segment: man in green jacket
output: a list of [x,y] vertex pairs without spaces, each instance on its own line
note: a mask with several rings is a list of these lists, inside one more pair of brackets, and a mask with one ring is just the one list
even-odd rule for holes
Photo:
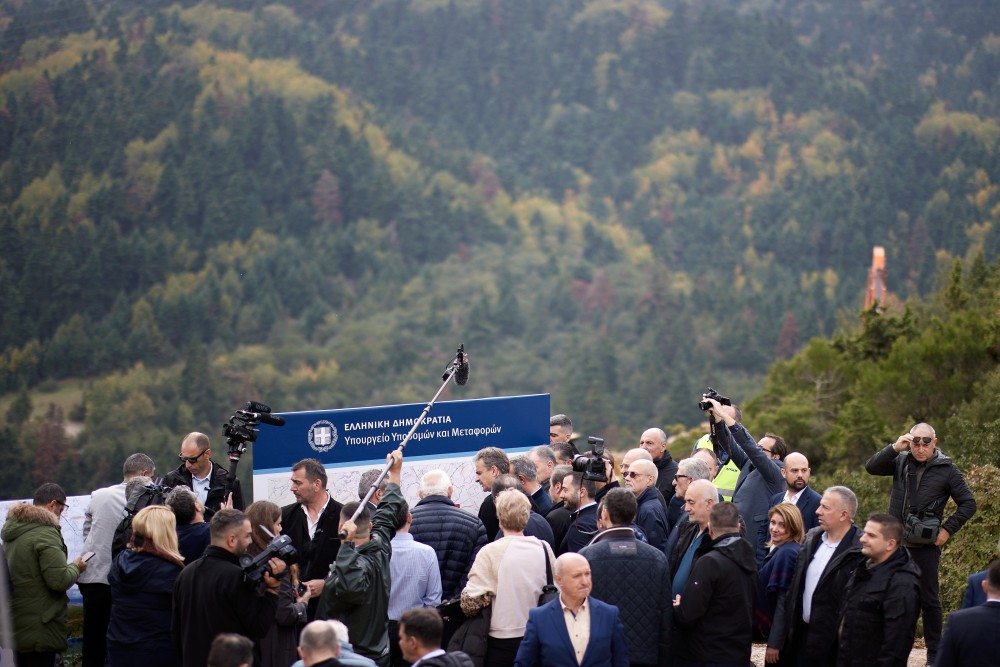
[[347,627],[356,652],[375,661],[381,667],[389,667],[388,617],[391,541],[395,533],[395,519],[403,501],[399,485],[403,453],[397,449],[386,459],[392,462],[388,476],[389,480],[373,518],[367,508],[359,515],[356,523],[350,520],[359,503],[348,503],[342,509],[340,527],[346,533],[325,584],[316,618],[330,618],[341,620]]
[[86,563],[79,557],[71,563],[67,563],[67,549],[60,532],[59,518],[67,506],[65,491],[56,483],[45,483],[35,491],[32,504],[21,503],[11,507],[0,535],[4,543],[13,587],[11,605],[14,627],[16,656],[19,667],[53,667],[56,654],[66,651],[68,630],[67,622],[68,590],[86,568]]

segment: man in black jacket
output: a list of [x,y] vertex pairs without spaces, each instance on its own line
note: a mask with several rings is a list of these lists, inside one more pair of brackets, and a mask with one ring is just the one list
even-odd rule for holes
[[285,562],[273,557],[269,562],[270,573],[266,572],[258,587],[245,581],[239,559],[251,541],[251,525],[240,510],[224,509],[217,512],[210,523],[212,541],[204,556],[185,568],[175,581],[171,629],[176,650],[183,667],[204,667],[213,640],[219,633],[236,633],[252,639],[260,639],[274,626],[279,579],[286,568]]
[[920,600],[919,571],[901,544],[903,528],[899,520],[889,514],[871,514],[861,536],[862,553],[868,559],[856,568],[850,581],[840,613],[837,661],[838,667],[906,667],[913,644]]
[[658,475],[656,483],[656,487],[660,492],[666,502],[670,501],[674,494],[673,480],[678,468],[678,463],[672,459],[671,453],[667,449],[667,438],[665,432],[658,428],[651,428],[644,431],[640,439],[639,446],[649,452],[658,470]]
[[634,494],[625,489],[612,489],[605,497],[601,510],[600,525],[610,526],[598,534],[590,545],[578,552],[587,559],[591,566],[593,586],[591,596],[619,608],[627,642],[630,664],[634,667],[642,665],[670,666],[671,612],[671,577],[666,557],[659,549],[638,541],[631,526],[637,511],[637,502]]
[[386,459],[391,462],[387,484],[379,506],[372,519],[365,508],[354,522],[351,517],[360,503],[352,502],[342,507],[340,529],[346,533],[329,576],[326,581],[317,614],[318,618],[333,618],[341,621],[347,626],[356,652],[375,661],[381,667],[389,667],[388,618],[391,542],[395,532],[396,519],[403,502],[399,484],[403,453],[396,449]]
[[[228,478],[228,471],[211,460],[211,448],[208,436],[198,432],[191,432],[183,439],[179,456],[182,462],[180,466],[166,475],[163,481],[164,486],[171,488],[181,485],[191,488],[205,507],[205,517],[208,521],[214,513],[219,510],[225,501],[225,488]],[[245,508],[239,479],[234,479],[232,490],[232,501],[230,507],[241,510]]]
[[776,617],[768,639],[767,660],[771,662],[787,658],[797,659],[799,664],[820,665],[835,665],[839,611],[850,576],[864,557],[861,553],[860,530],[852,523],[858,507],[856,495],[847,487],[836,486],[827,488],[821,499],[817,513],[820,525],[808,532],[798,556],[786,599],[786,614]]
[[473,667],[474,663],[468,654],[461,651],[446,651],[441,648],[442,642],[443,623],[439,613],[435,609],[421,608],[414,608],[403,612],[399,625],[399,643],[405,660],[419,667]]
[[709,663],[725,665],[750,664],[754,602],[757,583],[757,571],[753,546],[740,536],[739,511],[733,503],[723,502],[712,507],[709,522],[709,530],[712,540],[707,551],[695,562],[683,594],[673,598],[675,623],[685,631],[682,640],[675,650],[675,664]]
[[[866,470],[873,475],[892,476],[893,480],[888,513],[899,519],[904,526],[903,542],[921,573],[923,627],[929,665],[933,662],[941,636],[942,624],[938,571],[940,559],[940,547],[972,517],[976,510],[975,500],[962,475],[951,459],[938,449],[935,430],[928,424],[921,422],[870,458],[866,464]],[[906,531],[907,521],[911,516],[916,519],[933,520],[939,528],[930,542],[918,541]],[[949,497],[955,500],[957,507],[956,512],[945,520],[943,514]]]
[[479,518],[457,507],[451,499],[453,488],[448,475],[442,470],[430,470],[422,476],[419,494],[420,500],[411,511],[413,519],[409,533],[418,541],[435,549],[440,569],[443,601],[458,597],[465,585],[469,570],[479,551],[487,542],[486,530]]
[[308,608],[308,619],[314,619],[330,567],[336,558],[340,543],[338,532],[342,505],[331,497],[327,490],[328,476],[320,460],[310,458],[299,461],[292,467],[291,480],[291,491],[297,502],[282,507],[282,533],[289,536],[298,552],[300,579],[308,588],[311,596]]

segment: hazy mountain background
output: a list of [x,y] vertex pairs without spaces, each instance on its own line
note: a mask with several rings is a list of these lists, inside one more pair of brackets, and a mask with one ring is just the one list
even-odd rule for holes
[[[963,419],[970,455],[996,458],[980,435],[993,416],[978,408],[996,368],[996,266],[1000,242],[1000,5],[994,1],[869,0],[665,2],[558,0],[366,0],[198,3],[0,0],[0,440],[0,494],[22,498],[36,483],[56,477],[73,493],[113,482],[125,454],[142,448],[170,467],[184,432],[203,429],[219,440],[219,426],[240,403],[252,397],[283,411],[427,401],[459,341],[473,357],[472,379],[451,398],[551,392],[553,410],[570,413],[579,428],[622,448],[652,424],[675,430],[698,425],[697,399],[707,384],[748,404],[751,425],[779,429],[820,466],[855,465],[910,419]],[[858,318],[873,244],[886,247],[895,316]]]

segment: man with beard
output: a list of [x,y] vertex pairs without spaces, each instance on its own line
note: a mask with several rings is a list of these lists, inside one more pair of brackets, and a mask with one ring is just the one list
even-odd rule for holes
[[252,639],[260,639],[274,626],[279,584],[278,577],[286,570],[286,564],[278,558],[271,559],[260,583],[256,585],[246,581],[239,560],[251,542],[251,524],[240,510],[220,509],[212,518],[210,526],[212,540],[204,556],[185,568],[177,578],[174,588],[172,631],[175,646],[183,667],[204,667],[214,638],[221,633],[236,633]]
[[819,525],[816,510],[819,506],[821,495],[809,486],[811,471],[808,460],[805,455],[797,452],[791,452],[785,458],[782,473],[787,487],[785,491],[777,493],[770,498],[770,508],[782,502],[796,505],[802,514],[804,530],[806,532]]

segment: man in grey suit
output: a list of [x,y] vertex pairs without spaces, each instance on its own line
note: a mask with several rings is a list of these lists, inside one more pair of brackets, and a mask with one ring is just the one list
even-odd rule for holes
[[155,472],[155,464],[147,454],[136,453],[127,458],[123,466],[123,482],[93,491],[86,511],[83,530],[84,540],[84,552],[91,552],[95,554],[78,580],[78,586],[83,598],[84,616],[82,666],[87,667],[104,667],[106,655],[106,637],[110,619],[111,597],[108,575],[112,560],[112,543],[116,528],[122,520],[126,501],[126,486],[129,480],[141,476],[151,478]]

